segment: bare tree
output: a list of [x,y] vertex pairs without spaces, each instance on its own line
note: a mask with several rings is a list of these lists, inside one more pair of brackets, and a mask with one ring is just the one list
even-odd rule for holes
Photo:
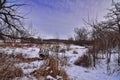
[[92,52],[93,57],[94,67],[97,59],[97,55],[99,52],[100,51],[105,51],[103,52],[107,54],[106,59],[107,57],[107,69],[109,69],[109,64],[111,59],[112,49],[117,47],[119,49],[118,56],[118,65],[120,65],[120,2],[115,3],[113,0],[112,7],[113,8],[109,9],[109,11],[105,17],[106,17],[106,21],[103,21],[99,22],[96,20],[93,22],[87,21],[89,22],[84,21],[88,24],[87,25],[93,28],[92,35],[92,40],[94,41],[93,46],[93,54]]
[[118,65],[120,65],[120,2],[114,2],[114,0],[113,0],[112,4],[112,8],[108,10],[110,11],[109,12],[106,16],[106,17],[108,20],[108,24],[110,29],[114,30],[116,33],[116,35],[114,35],[114,41],[118,42],[115,44],[117,45],[119,50],[118,55]]
[[17,9],[24,4],[19,4],[9,3],[9,1],[7,0],[0,0],[0,38],[3,39],[7,37],[12,38],[14,38],[14,35],[12,35],[14,31],[15,33],[16,31],[20,33],[23,33],[20,31],[24,30],[24,28],[22,24],[22,21],[20,21],[24,18],[23,17],[19,15]]
[[68,40],[70,41],[74,41],[73,37],[69,37]]
[[114,2],[113,0],[112,4],[112,8],[110,9],[109,10],[108,14],[105,16],[108,21],[109,27],[109,28],[113,29],[113,30],[118,32],[120,35],[120,2]]
[[83,28],[76,28],[74,29],[75,35],[75,40],[78,41],[83,40],[87,40],[88,38],[88,33],[87,29]]

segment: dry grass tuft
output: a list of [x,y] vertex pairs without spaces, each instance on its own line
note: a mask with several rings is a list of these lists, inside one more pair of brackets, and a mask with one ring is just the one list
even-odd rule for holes
[[61,49],[60,51],[61,53],[65,53],[66,51],[66,49]]
[[25,59],[24,58],[22,54],[21,52],[21,54],[17,54],[16,57],[17,58],[21,60]]
[[4,66],[0,68],[0,76],[1,80],[8,80],[18,77],[22,77],[23,76],[23,72],[21,68],[16,68],[18,67],[13,66],[10,64],[4,64]]
[[91,66],[90,61],[88,55],[85,55],[84,53],[84,55],[78,58],[74,63],[76,65],[86,67],[90,67]]
[[74,54],[78,54],[78,52],[74,50],[73,53]]
[[0,53],[0,63],[1,63],[5,62],[8,56],[8,55]]
[[10,61],[8,61],[6,60],[10,57],[9,56],[5,54],[1,54],[0,57],[0,80],[10,80],[17,77],[22,77],[23,76],[23,72],[22,69],[14,66],[14,62]]
[[33,72],[30,74],[36,77],[38,80],[41,76],[45,77],[46,80],[48,75],[49,75],[57,79],[57,76],[62,76],[60,77],[64,80],[69,80],[68,77],[67,73],[61,68],[60,70],[59,65],[59,64],[57,60],[58,59],[56,59],[52,57],[51,57],[47,60],[49,60],[48,64],[44,64],[40,69]]

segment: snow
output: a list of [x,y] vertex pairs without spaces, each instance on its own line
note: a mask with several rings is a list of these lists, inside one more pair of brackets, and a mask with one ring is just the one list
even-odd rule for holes
[[[87,49],[84,47],[76,46],[73,45],[69,47],[73,50],[68,51],[66,55],[70,57],[70,58],[69,62],[70,66],[65,67],[65,69],[70,78],[74,80],[120,80],[120,77],[119,76],[109,75],[107,74],[106,69],[106,64],[105,60],[99,65],[95,68],[85,68],[80,66],[74,65],[74,62],[81,56],[86,53]],[[78,54],[73,54],[73,52],[74,50],[78,52]],[[112,58],[115,58],[115,55],[113,55]]]
[[43,66],[43,61],[32,61],[34,62],[27,63],[23,63],[15,64],[16,67],[18,67],[22,68],[24,74],[28,74],[34,71],[35,70],[39,69],[41,66],[42,64]]
[[74,45],[70,45],[70,48],[73,49],[79,49],[84,48],[86,47]]
[[39,48],[31,47],[33,48],[14,48],[16,49],[12,48],[7,48],[9,47],[5,48],[0,48],[0,52],[6,54],[12,54],[16,56],[16,55],[21,54],[22,54],[24,58],[39,58],[39,53],[38,55],[39,51]]
[[38,80],[36,78],[30,75],[26,75],[28,76],[18,77],[17,77],[14,79],[12,80]]
[[81,80],[79,79],[84,80],[107,80],[108,78],[108,76],[107,76],[103,73],[100,71],[100,73],[98,69],[91,70],[93,69],[88,69],[78,66],[73,65],[71,66],[66,68],[67,70],[68,75],[74,79],[77,80]]
[[49,75],[48,74],[47,79],[52,80],[58,80],[54,78],[53,77]]
[[[85,54],[88,50],[88,49],[83,46],[71,45],[69,46],[70,50],[69,50],[64,53],[61,52],[57,53],[50,51],[49,50],[49,55],[52,56],[56,57],[57,54],[57,57],[61,57],[65,56],[70,59],[68,61],[69,65],[67,65],[64,67],[63,67],[67,73],[71,80],[120,80],[120,76],[116,75],[108,75],[106,71],[106,63],[104,59],[100,64],[95,67],[97,68],[85,68],[80,66],[74,65],[74,62],[81,56]],[[21,54],[26,58],[39,58],[39,48],[35,47],[27,48],[10,48],[6,47],[8,48],[0,48],[0,53],[9,54],[15,54],[13,55]],[[21,79],[19,80],[30,80],[30,77],[33,80],[37,80],[36,78],[30,75],[29,74],[30,73],[38,69],[44,64],[44,60],[36,60],[36,61],[21,63],[16,63],[15,66],[22,68],[24,74],[28,74],[29,75],[21,77]],[[115,68],[116,66],[114,63],[114,59],[116,58],[117,54],[115,55],[116,54],[112,55],[112,63],[110,65],[112,66],[111,69]],[[47,79],[54,80],[59,80],[54,78],[49,75],[48,74]],[[67,49],[68,46],[62,44],[62,45],[59,46],[63,49]],[[58,76],[59,79],[62,76]],[[77,52],[75,55],[74,51]],[[17,78],[15,79],[17,80]]]
[[[69,63],[71,64],[72,62],[72,64],[81,56],[86,53],[88,49],[87,49],[83,47],[77,46],[73,46],[73,45],[69,48],[71,48],[71,50],[66,52],[65,56],[69,57],[70,58]],[[79,54],[74,54],[73,51],[75,51]]]
[[48,75],[47,78],[49,80],[58,80],[62,79],[62,77],[57,75],[57,78],[51,77],[53,76]]

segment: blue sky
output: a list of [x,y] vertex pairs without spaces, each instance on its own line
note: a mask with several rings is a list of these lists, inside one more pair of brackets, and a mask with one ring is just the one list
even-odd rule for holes
[[82,27],[84,24],[84,23],[83,19],[87,19],[89,15],[91,19],[95,19],[97,15],[98,20],[103,20],[103,16],[107,13],[107,9],[110,7],[112,0],[21,0],[20,3],[24,3],[28,4],[28,5],[21,8],[21,11],[24,15],[25,13],[26,21],[25,19],[26,24],[33,24],[33,27],[40,35],[41,36],[45,38],[54,38],[56,35],[60,37],[58,38],[67,38],[71,36],[74,36],[74,28],[78,27]]

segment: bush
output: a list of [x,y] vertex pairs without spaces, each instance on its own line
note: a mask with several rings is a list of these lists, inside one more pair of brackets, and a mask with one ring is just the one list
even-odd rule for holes
[[[14,66],[14,62],[8,60],[9,59],[9,56],[7,54],[2,54],[2,53],[0,53],[0,80],[10,80],[17,77],[22,77],[23,76],[23,72],[22,69]],[[8,61],[7,60],[8,60]]]
[[40,69],[33,71],[35,72],[29,73],[34,76],[38,79],[42,77],[45,77],[45,80],[46,80],[48,75],[49,75],[57,79],[57,76],[61,76],[63,80],[68,80],[68,76],[64,70],[65,69],[61,69],[59,68],[59,64],[57,60],[57,59],[50,57],[52,58],[47,59],[49,60],[49,63],[48,64],[44,64]]
[[22,77],[23,76],[23,72],[21,68],[18,68],[13,66],[9,66],[9,64],[5,64],[0,70],[0,76],[1,80],[8,80],[13,79],[17,77]]
[[74,50],[73,53],[74,54],[78,54],[78,52]]
[[78,58],[74,63],[76,65],[85,67],[89,67],[90,65],[90,63],[88,55],[84,54],[84,55]]

